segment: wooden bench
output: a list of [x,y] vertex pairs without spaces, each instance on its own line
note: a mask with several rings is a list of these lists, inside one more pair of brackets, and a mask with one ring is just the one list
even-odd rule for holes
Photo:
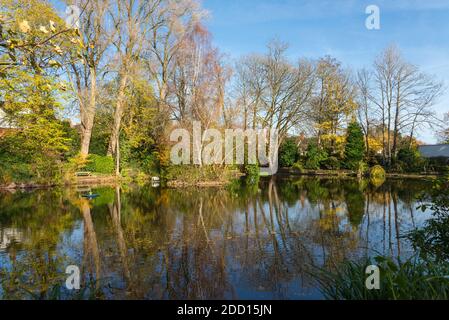
[[90,172],[77,172],[74,174],[78,177],[88,177],[92,175],[92,173]]

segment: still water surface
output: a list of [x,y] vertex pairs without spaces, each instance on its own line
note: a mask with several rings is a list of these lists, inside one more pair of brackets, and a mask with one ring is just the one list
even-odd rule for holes
[[[432,186],[430,182],[419,180],[389,180],[379,187],[371,186],[367,181],[307,178],[293,179],[278,179],[261,180],[258,186],[248,186],[237,182],[226,188],[189,189],[185,190],[145,187],[100,188],[91,190],[101,196],[90,201],[81,197],[81,189],[41,190],[30,192],[0,192],[0,299],[76,299],[80,298],[123,299],[321,299],[322,296],[313,276],[318,268],[334,268],[341,261],[382,254],[401,259],[413,254],[409,244],[399,236],[413,228],[421,226],[432,214],[416,209],[418,196]],[[82,291],[68,291],[65,287],[66,267],[70,265],[80,266]]]

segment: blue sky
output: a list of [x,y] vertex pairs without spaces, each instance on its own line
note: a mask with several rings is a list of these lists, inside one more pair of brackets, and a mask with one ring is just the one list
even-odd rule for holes
[[[242,55],[257,52],[264,52],[267,42],[275,37],[290,44],[289,57],[294,60],[303,57],[315,58],[329,54],[340,60],[345,66],[355,69],[365,66],[369,67],[377,55],[387,46],[394,43],[398,46],[408,61],[421,67],[423,71],[433,74],[445,82],[448,91],[434,108],[441,114],[449,112],[449,0],[316,0],[203,0],[203,5],[210,13],[207,24],[214,38],[215,45],[232,59],[236,59]],[[372,3],[380,8],[381,30],[368,30],[365,26],[366,15],[365,8]],[[418,137],[426,142],[431,143],[436,141],[432,130],[428,129]]]

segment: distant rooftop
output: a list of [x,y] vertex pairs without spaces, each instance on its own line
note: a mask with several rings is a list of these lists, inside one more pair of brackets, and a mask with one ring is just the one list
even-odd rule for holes
[[427,145],[419,146],[419,151],[423,157],[428,158],[449,158],[449,144],[441,144],[437,145]]

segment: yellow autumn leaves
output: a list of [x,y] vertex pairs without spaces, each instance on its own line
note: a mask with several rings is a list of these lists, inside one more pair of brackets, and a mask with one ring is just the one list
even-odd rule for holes
[[[43,26],[41,25],[38,30],[43,33],[45,34],[49,34],[51,32],[56,32],[56,24],[54,21],[50,20],[49,23],[49,28],[48,30],[46,26]],[[24,20],[19,23],[19,30],[23,33],[27,33],[31,31],[32,29],[28,21],[26,20]]]
[[23,20],[23,21],[19,23],[19,27],[20,31],[24,33],[28,33],[31,29],[31,28],[28,21],[27,20]]
[[[45,35],[52,33],[54,33],[58,30],[56,28],[56,24],[53,20],[49,20],[48,26],[40,25],[41,26],[36,30]],[[26,34],[33,30],[31,26],[30,27],[30,22],[27,20],[22,20],[18,25],[19,29],[21,32]],[[61,55],[64,53],[60,46],[56,45],[53,45],[53,51],[59,55]],[[75,39],[71,39],[72,44],[73,43],[79,43]],[[55,65],[57,65],[56,62]]]

